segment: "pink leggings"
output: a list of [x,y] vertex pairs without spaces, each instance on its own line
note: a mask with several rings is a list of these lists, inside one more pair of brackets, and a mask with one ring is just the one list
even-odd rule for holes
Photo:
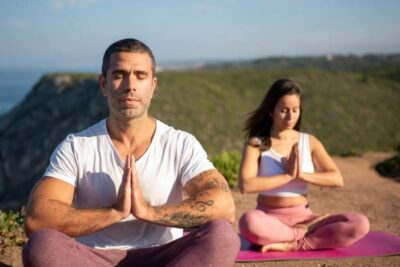
[[308,205],[304,205],[288,208],[273,208],[259,205],[255,210],[252,210],[242,215],[239,224],[241,234],[248,240],[254,244],[263,245],[282,242],[294,242],[294,250],[310,250],[342,247],[347,246],[360,239],[368,233],[369,229],[369,224],[368,220],[364,215],[356,213],[346,213],[334,214],[322,220],[317,224],[315,229],[305,235],[305,230],[293,226],[300,223],[306,223],[319,216],[313,214]]

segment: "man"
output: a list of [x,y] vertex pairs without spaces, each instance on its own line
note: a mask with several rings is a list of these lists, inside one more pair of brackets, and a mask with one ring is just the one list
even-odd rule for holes
[[[225,179],[210,163],[204,150],[192,135],[172,128],[148,115],[148,110],[157,82],[154,56],[146,45],[136,39],[124,39],[114,43],[105,52],[99,83],[103,95],[107,98],[110,114],[108,118],[79,133],[69,135],[54,151],[45,174],[32,191],[27,207],[25,223],[26,233],[30,238],[23,252],[24,266],[219,266],[231,266],[239,249],[239,239],[230,224],[234,221],[235,211],[233,199]],[[182,228],[195,228],[190,233],[182,237]],[[187,192],[188,199],[182,200],[182,190]]]

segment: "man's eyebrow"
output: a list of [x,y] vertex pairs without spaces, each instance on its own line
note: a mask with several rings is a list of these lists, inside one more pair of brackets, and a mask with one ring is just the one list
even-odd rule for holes
[[135,70],[134,73],[137,74],[143,74],[147,75],[150,73],[148,71],[144,70]]
[[129,72],[123,69],[114,69],[112,72],[112,74],[125,74]]

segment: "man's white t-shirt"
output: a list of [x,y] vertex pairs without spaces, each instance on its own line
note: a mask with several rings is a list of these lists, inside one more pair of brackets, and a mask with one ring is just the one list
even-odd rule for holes
[[[105,119],[79,133],[69,135],[54,151],[44,176],[50,176],[64,181],[75,187],[74,207],[82,209],[109,207],[115,204],[124,171],[125,159],[121,159],[107,131]],[[182,189],[187,181],[204,171],[215,168],[208,159],[206,153],[194,136],[186,132],[175,129],[157,120],[155,133],[146,153],[135,162],[140,185],[144,198],[150,205],[155,206],[182,201]],[[78,241],[92,247],[103,249],[124,249],[148,247],[165,244],[182,236],[182,229],[162,226],[136,219],[132,214],[129,217],[98,232],[77,238]]]

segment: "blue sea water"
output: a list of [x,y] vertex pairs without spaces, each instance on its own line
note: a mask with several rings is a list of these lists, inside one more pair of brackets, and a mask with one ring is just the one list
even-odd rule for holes
[[12,109],[16,105],[21,102],[27,93],[31,90],[34,85],[46,71],[42,70],[0,70],[0,116],[6,113]]

